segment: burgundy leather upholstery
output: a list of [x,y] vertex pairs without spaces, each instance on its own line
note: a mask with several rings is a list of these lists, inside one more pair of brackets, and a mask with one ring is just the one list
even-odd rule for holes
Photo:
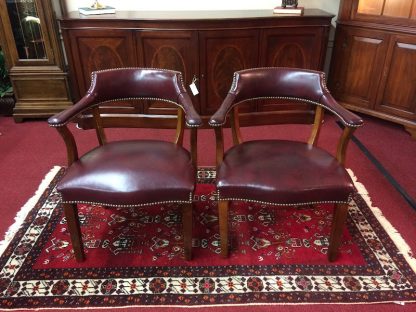
[[64,202],[87,202],[117,206],[135,206],[166,201],[190,202],[190,194],[194,191],[195,177],[195,169],[192,164],[189,152],[183,148],[169,142],[155,141],[126,141],[112,142],[89,152],[69,167],[66,174],[59,183],[57,188],[61,195]]
[[122,68],[99,71],[92,73],[92,81],[91,86],[86,95],[74,105],[50,118],[48,121],[49,125],[56,126],[66,123],[80,113],[93,106],[101,102],[111,101],[115,99],[144,98],[157,98],[166,100],[176,104],[182,107],[185,113],[187,124],[191,126],[200,126],[202,122],[200,117],[193,107],[191,100],[182,83],[182,76],[180,72],[160,69],[134,68]]
[[[209,124],[216,128],[217,155],[217,189],[221,254],[223,258],[228,256],[229,245],[228,230],[228,220],[230,201],[245,201],[285,206],[303,205],[325,203],[335,203],[328,249],[328,259],[333,262],[336,258],[348,212],[348,203],[354,191],[354,185],[344,165],[348,141],[355,129],[364,123],[361,118],[345,109],[334,100],[326,86],[323,72],[293,68],[268,67],[243,70],[234,73],[232,86],[220,107],[210,119]],[[311,134],[308,142],[302,142],[282,140],[267,140],[242,142],[238,119],[238,110],[233,108],[247,100],[271,99],[288,100],[294,107],[296,103],[313,105],[317,107]],[[324,111],[334,114],[345,126],[340,136],[335,157],[317,146],[318,139],[323,121]],[[226,118],[233,109],[233,119],[230,123],[232,128],[234,146],[224,153],[224,142],[222,126],[226,123]]]
[[346,202],[354,189],[353,184],[350,177],[344,168],[334,157],[324,150],[300,142],[271,140],[263,140],[261,141],[249,141],[235,146],[227,151],[217,174],[217,187],[221,200],[251,200],[281,205],[323,202]]
[[[163,69],[141,68],[119,68],[93,72],[90,87],[86,95],[72,106],[48,119],[49,125],[55,127],[65,141],[69,165],[66,173],[58,184],[57,189],[60,194],[75,257],[77,261],[85,260],[81,228],[78,213],[78,203],[126,208],[159,204],[178,203],[182,217],[184,258],[188,260],[192,258],[192,228],[193,194],[196,182],[196,128],[202,124],[202,120],[194,108],[190,98],[183,85],[181,72]],[[127,119],[118,114],[126,109],[125,101],[131,102],[140,100],[168,102],[177,106],[175,143],[156,140],[130,140],[107,142],[105,128],[115,126],[120,128],[147,125],[165,127],[168,119],[172,120],[175,116],[150,115],[145,104],[142,110],[131,110]],[[92,116],[92,122],[100,146],[79,157],[76,139],[67,125],[71,121],[80,121],[84,112]],[[190,128],[191,153],[182,147],[185,122]],[[107,109],[110,101],[114,114]],[[114,123],[107,122],[111,118]]]
[[224,124],[227,115],[232,107],[247,100],[262,98],[281,98],[302,99],[314,102],[321,105],[336,115],[344,125],[359,126],[363,123],[361,118],[347,110],[336,102],[325,86],[324,74],[318,71],[288,68],[258,68],[239,71],[234,74],[233,84],[227,96],[219,109],[210,119],[209,124],[213,126],[218,126]]

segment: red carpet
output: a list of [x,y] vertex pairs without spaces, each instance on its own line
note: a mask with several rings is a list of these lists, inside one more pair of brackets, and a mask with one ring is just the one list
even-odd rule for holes
[[[37,202],[32,201],[25,208],[29,213],[1,258],[0,293],[0,308],[48,308],[142,306],[181,306],[319,303],[350,303],[416,302],[416,261],[406,254],[406,245],[400,237],[393,235],[393,243],[381,224],[389,230],[389,225],[377,209],[370,209],[358,193],[351,202],[348,229],[345,233],[339,259],[333,263],[326,262],[327,239],[332,210],[330,206],[302,207],[283,209],[247,204],[233,205],[231,211],[232,254],[228,260],[218,258],[218,231],[216,205],[213,196],[213,184],[199,184],[195,199],[198,206],[194,213],[193,261],[187,262],[181,259],[181,221],[175,205],[156,207],[151,211],[141,210],[98,209],[85,205],[80,209],[87,261],[80,264],[74,261],[61,205],[53,186],[62,174],[62,169],[48,186],[48,181],[43,182],[44,191]],[[358,185],[359,190],[364,191],[363,187]]]
[[[0,232],[6,232],[20,208],[33,193],[36,189],[39,182],[54,164],[65,165],[65,158],[64,145],[54,129],[50,129],[44,121],[27,121],[21,124],[15,124],[11,118],[0,117],[0,177],[1,181],[0,194],[0,209],[2,217],[0,219]],[[416,142],[399,126],[372,118],[364,116],[365,126],[356,131],[356,135],[391,172],[400,183],[414,196],[414,184],[410,179],[416,177],[416,166],[413,160],[415,154]],[[347,164],[365,185],[372,197],[373,206],[380,208],[385,216],[402,235],[410,246],[412,250],[416,250],[416,214],[396,191],[354,144],[350,144],[347,160]],[[385,312],[400,311],[413,311],[415,306],[411,304],[403,306],[396,304],[379,304],[377,305],[319,305],[319,307],[311,305],[283,306],[256,306],[256,311],[319,311],[354,312],[358,310]],[[212,165],[214,161],[214,155],[212,147],[214,143],[212,130],[201,130],[199,134],[199,161],[201,165]],[[273,136],[279,137],[284,135],[301,137],[307,137],[306,130],[298,130],[294,133],[285,131],[283,126],[257,127],[252,132],[244,130],[247,138],[256,135]],[[328,121],[324,127],[320,144],[332,151],[336,144],[336,138],[339,128]],[[81,137],[80,151],[85,151],[87,147],[96,143],[93,133],[82,133],[77,130],[77,135]],[[252,307],[233,307],[221,308],[217,307],[214,311],[253,311]],[[169,312],[182,310],[178,308],[166,308]],[[125,309],[113,309],[113,311],[125,311]],[[148,308],[154,311],[160,309]]]

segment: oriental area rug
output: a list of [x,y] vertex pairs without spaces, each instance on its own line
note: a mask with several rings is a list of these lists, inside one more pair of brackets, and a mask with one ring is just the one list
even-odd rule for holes
[[177,206],[167,205],[136,209],[123,209],[83,205],[78,207],[87,259],[81,263],[75,262],[63,211],[55,187],[65,170],[56,166],[43,181],[36,195],[29,201],[18,215],[16,224],[10,228],[3,243],[0,261],[0,309],[22,309],[99,307],[103,308],[153,306],[195,306],[316,303],[370,303],[393,302],[405,303],[416,301],[416,262],[406,244],[377,208],[371,207],[371,202],[362,185],[356,182],[357,192],[349,204],[349,213],[339,257],[335,262],[329,263],[326,257],[332,212],[332,205],[279,208],[249,203],[233,203],[230,209],[230,258],[222,259],[219,254],[218,218],[214,184],[216,172],[209,168],[201,168],[198,173],[199,181],[194,199],[196,206],[193,216],[193,260],[184,261],[181,231],[181,215]]

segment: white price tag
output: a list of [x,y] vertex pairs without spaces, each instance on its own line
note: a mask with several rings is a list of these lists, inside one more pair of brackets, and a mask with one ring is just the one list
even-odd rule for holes
[[199,79],[194,76],[190,85],[189,86],[193,95],[195,96],[195,95],[199,94],[198,88],[197,87],[195,83],[195,82]]
[[199,94],[199,92],[195,84],[196,83],[191,83],[189,87],[190,87],[191,90],[193,95],[195,95]]

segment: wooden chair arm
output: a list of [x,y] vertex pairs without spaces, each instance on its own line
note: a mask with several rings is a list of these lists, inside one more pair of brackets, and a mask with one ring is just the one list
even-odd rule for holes
[[339,162],[340,163],[345,166],[346,157],[346,153],[348,145],[353,134],[356,129],[355,127],[345,126],[343,130],[342,134],[338,142],[338,144],[336,154],[336,158]]
[[65,143],[67,152],[67,158],[68,166],[72,165],[71,164],[79,159],[78,154],[77,146],[73,135],[66,125],[61,125],[63,126],[57,126],[56,128],[59,133],[63,139]]
[[53,127],[58,127],[66,124],[78,115],[88,109],[96,103],[96,98],[94,94],[88,93],[76,103],[63,111],[56,114],[48,119],[48,124]]
[[198,127],[202,126],[202,119],[198,113],[196,111],[193,105],[188,93],[180,93],[178,97],[178,101],[180,105],[185,113],[185,121],[188,127]]
[[216,164],[217,168],[220,166],[223,160],[224,152],[224,146],[223,129],[220,125],[219,127],[215,127],[216,146]]
[[329,111],[339,118],[339,119],[345,126],[352,127],[356,128],[362,126],[363,122],[362,118],[353,113],[349,111],[339,104],[337,102],[332,96],[329,92],[324,94],[323,95],[321,99],[321,103],[325,109]]
[[224,125],[226,121],[226,116],[227,118],[228,114],[235,103],[235,99],[236,95],[232,93],[228,93],[226,97],[222,103],[220,107],[210,119],[209,121],[209,125],[213,127],[218,127]]

